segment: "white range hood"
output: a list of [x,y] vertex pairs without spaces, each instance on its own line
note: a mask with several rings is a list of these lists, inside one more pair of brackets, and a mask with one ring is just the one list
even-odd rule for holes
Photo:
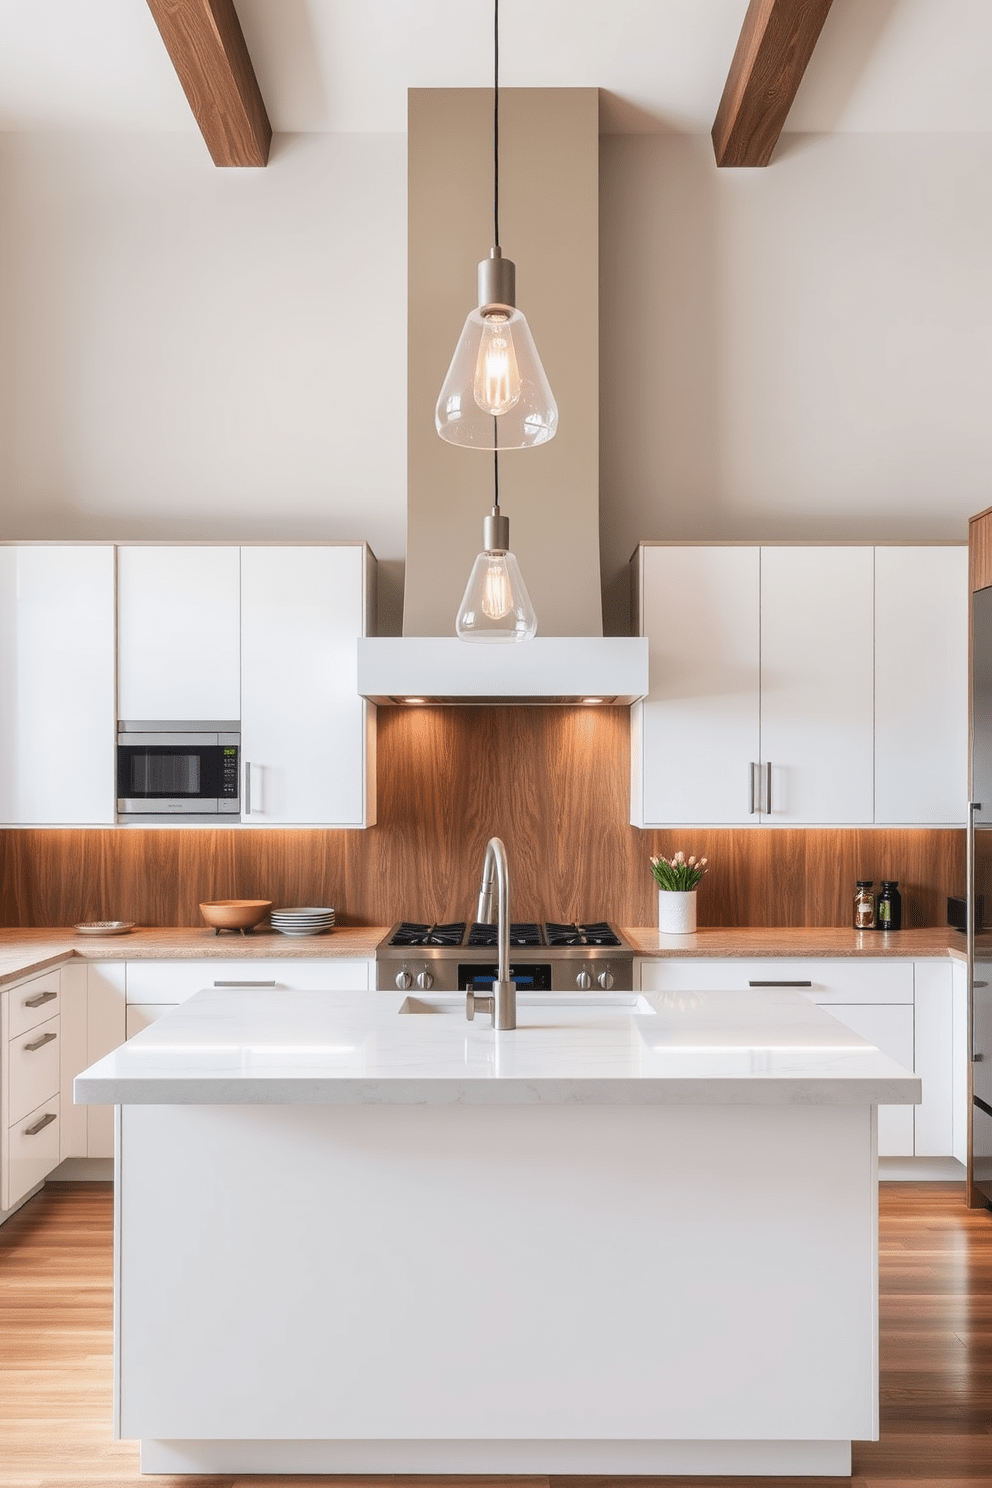
[[459,705],[628,705],[643,697],[648,689],[648,639],[644,637],[536,637],[528,642],[503,644],[466,643],[455,637],[406,637],[359,638],[358,645],[358,690],[363,697],[380,705],[410,704]]

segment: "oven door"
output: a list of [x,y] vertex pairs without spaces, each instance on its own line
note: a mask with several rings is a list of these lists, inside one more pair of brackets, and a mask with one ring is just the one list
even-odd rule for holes
[[117,808],[120,815],[131,817],[208,816],[216,814],[240,815],[239,770],[240,741],[237,735],[157,734],[139,735],[130,733],[119,735],[117,753]]

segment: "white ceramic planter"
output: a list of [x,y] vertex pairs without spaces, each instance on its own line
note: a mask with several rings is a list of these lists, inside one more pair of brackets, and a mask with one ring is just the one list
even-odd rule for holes
[[690,934],[695,932],[697,927],[696,904],[696,891],[669,891],[658,889],[659,911],[659,933],[664,934]]

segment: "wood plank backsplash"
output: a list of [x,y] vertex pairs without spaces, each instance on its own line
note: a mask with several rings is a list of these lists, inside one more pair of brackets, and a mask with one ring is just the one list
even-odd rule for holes
[[899,879],[907,926],[943,925],[946,894],[964,892],[964,830],[741,828],[644,831],[629,826],[629,721],[626,709],[510,708],[380,709],[378,717],[379,824],[365,831],[242,828],[23,830],[3,832],[0,912],[4,926],[68,925],[83,920],[118,918],[154,926],[198,925],[200,900],[262,896],[280,904],[334,904],[341,924],[388,924],[400,917],[444,921],[472,916],[485,841],[498,834],[507,844],[512,878],[511,912],[516,919],[604,917],[628,925],[656,923],[657,902],[647,858],[680,849],[709,857],[710,869],[699,892],[699,923],[705,927],[848,925],[856,878]]

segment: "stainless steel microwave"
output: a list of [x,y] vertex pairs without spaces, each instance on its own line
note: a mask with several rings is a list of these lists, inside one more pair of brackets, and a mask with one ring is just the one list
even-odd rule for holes
[[117,809],[119,820],[151,824],[170,820],[214,822],[240,816],[240,721],[135,721],[118,723],[117,750]]

